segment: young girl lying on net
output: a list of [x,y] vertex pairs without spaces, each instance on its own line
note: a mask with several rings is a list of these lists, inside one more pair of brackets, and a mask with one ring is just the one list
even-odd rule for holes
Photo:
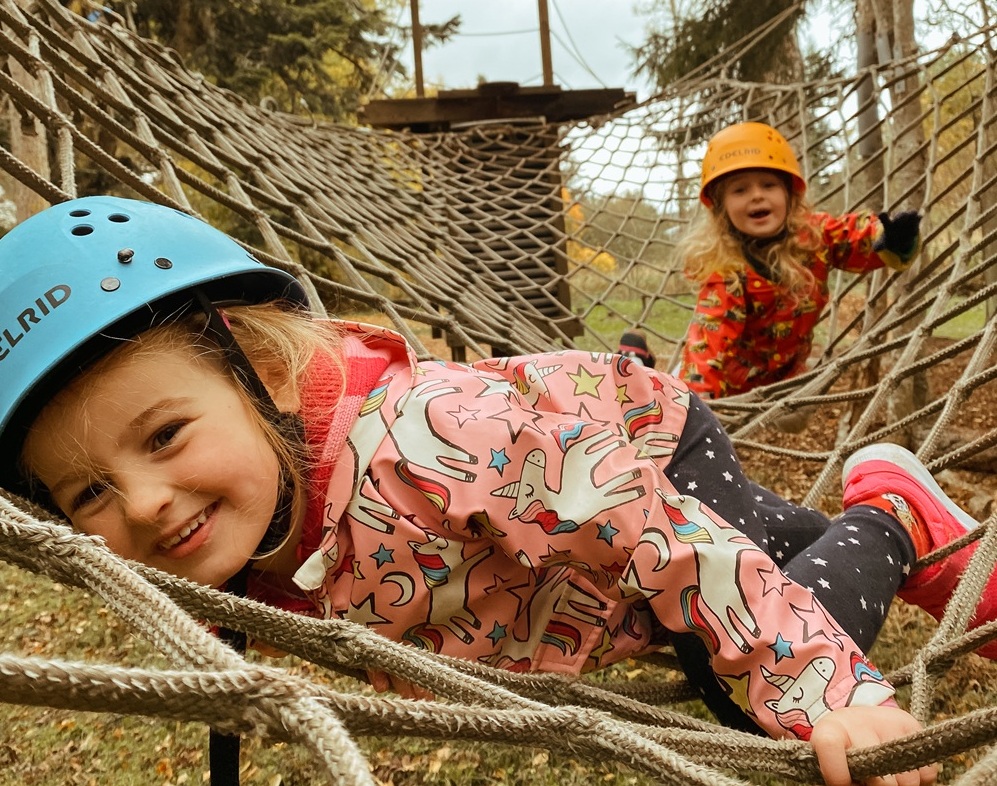
[[[866,657],[895,593],[940,615],[970,550],[908,577],[918,556],[976,526],[942,492],[914,456],[893,445],[872,446],[852,456],[845,469],[844,513],[833,521],[749,483],[719,422],[682,381],[617,356],[568,351],[474,362],[418,361],[401,337],[386,329],[312,318],[296,280],[255,260],[222,232],[170,208],[118,198],[90,197],[53,206],[0,238],[0,303],[3,307],[0,448],[4,486],[46,504],[119,554],[194,581],[218,587],[245,577],[250,596],[299,613],[355,620],[399,642],[516,671],[587,672],[672,643],[693,662],[697,646],[707,654],[714,706],[738,707],[739,722],[777,737],[811,740],[828,785],[850,784],[845,750],[904,736],[921,725],[893,702],[893,689]],[[936,769],[928,766],[871,783],[930,784]],[[387,675],[374,673],[371,682],[381,690],[392,687]],[[987,596],[979,620],[994,616]]]

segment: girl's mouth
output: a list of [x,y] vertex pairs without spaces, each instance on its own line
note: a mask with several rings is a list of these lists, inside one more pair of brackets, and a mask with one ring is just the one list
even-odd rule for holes
[[184,542],[200,529],[206,522],[210,514],[210,510],[206,509],[201,511],[196,520],[190,524],[184,527],[175,535],[159,544],[159,549],[165,551],[169,551]]
[[761,219],[766,217],[770,214],[770,210],[763,210],[750,211],[749,216],[750,218],[756,220]]

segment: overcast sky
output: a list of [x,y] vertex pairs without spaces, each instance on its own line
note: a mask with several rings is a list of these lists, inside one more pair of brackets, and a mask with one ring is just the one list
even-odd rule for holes
[[[421,24],[440,23],[459,13],[462,22],[459,34],[447,43],[423,52],[424,83],[429,88],[439,86],[445,89],[473,88],[481,81],[512,81],[528,86],[542,85],[542,71],[538,0],[418,0]],[[646,16],[634,10],[640,0],[547,0],[551,34],[551,49],[555,83],[565,89],[622,88],[635,92],[639,101],[650,96],[649,84],[632,76],[633,62],[626,45],[639,46],[645,39]],[[838,7],[837,16],[821,11],[825,3],[813,3],[803,30],[823,48],[837,32],[853,24],[847,7]],[[951,31],[921,28],[922,47],[939,46]],[[415,70],[411,47],[401,56],[410,73]],[[410,25],[410,3],[405,3],[399,25]],[[928,0],[915,0],[915,9],[925,8]]]
[[[457,14],[461,16],[461,33],[449,42],[423,52],[424,81],[427,87],[438,85],[448,89],[474,87],[481,81],[511,81],[530,86],[542,85],[542,68],[538,0],[419,0],[420,21],[424,25],[439,23]],[[638,98],[646,98],[649,92],[648,87],[631,76],[632,64],[624,44],[639,45],[644,39],[644,20],[634,15],[633,0],[547,0],[551,34],[551,55],[555,83],[565,89],[624,88],[638,93]],[[403,58],[411,73],[414,63],[410,50]],[[403,25],[411,23],[407,5]]]

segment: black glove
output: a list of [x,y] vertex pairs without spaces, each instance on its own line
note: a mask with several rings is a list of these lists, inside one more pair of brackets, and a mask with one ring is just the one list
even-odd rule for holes
[[890,251],[902,258],[913,256],[919,241],[919,228],[922,216],[916,211],[902,211],[891,218],[886,212],[882,213],[878,216],[883,228],[882,237],[873,245],[876,251],[885,250]]

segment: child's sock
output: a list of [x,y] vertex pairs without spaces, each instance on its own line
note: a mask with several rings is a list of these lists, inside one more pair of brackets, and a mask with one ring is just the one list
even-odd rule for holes
[[861,504],[875,507],[882,510],[899,522],[908,533],[913,544],[917,559],[921,559],[932,551],[935,547],[927,524],[913,507],[901,496],[893,493],[885,493],[867,498],[862,500]]

